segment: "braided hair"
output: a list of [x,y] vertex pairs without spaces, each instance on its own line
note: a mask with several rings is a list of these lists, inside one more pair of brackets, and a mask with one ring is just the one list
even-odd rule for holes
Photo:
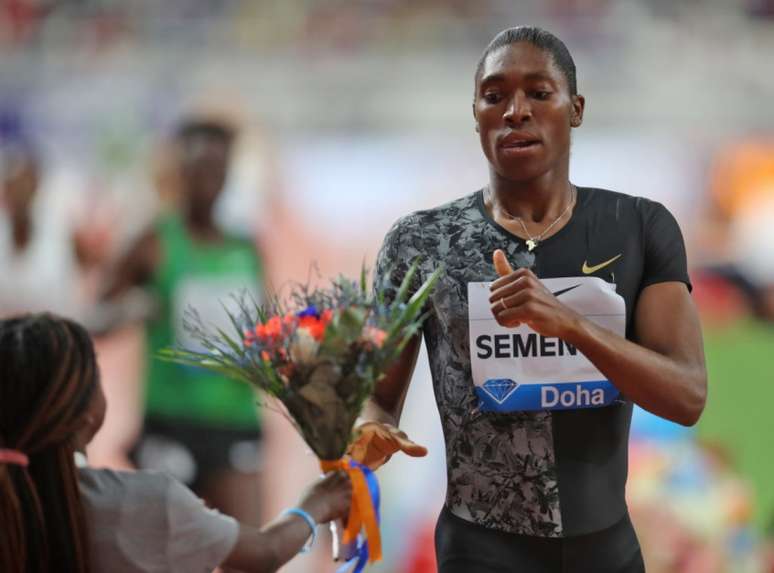
[[0,464],[0,570],[7,573],[42,573],[55,570],[70,573],[90,573],[87,525],[78,487],[74,458],[73,439],[98,385],[98,373],[93,345],[87,332],[76,323],[47,314],[24,316],[0,321],[0,447],[22,451],[29,457],[29,466]]

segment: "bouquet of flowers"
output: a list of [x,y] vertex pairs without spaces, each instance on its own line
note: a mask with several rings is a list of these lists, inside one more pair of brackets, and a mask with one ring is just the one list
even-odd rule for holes
[[281,404],[282,410],[320,460],[323,471],[342,469],[349,473],[353,483],[353,503],[342,542],[351,544],[365,528],[366,557],[369,562],[377,561],[381,554],[377,513],[369,487],[375,480],[365,467],[345,458],[354,424],[377,381],[397,358],[406,344],[418,331],[424,319],[424,306],[440,274],[439,268],[409,297],[411,285],[415,284],[418,261],[407,270],[400,286],[389,300],[383,287],[372,293],[367,285],[367,272],[363,269],[359,282],[342,277],[332,280],[329,288],[311,288],[299,285],[292,290],[287,305],[276,299],[269,305],[260,306],[247,296],[235,297],[237,312],[225,310],[233,327],[233,334],[205,325],[195,309],[189,309],[185,327],[205,351],[180,348],[165,349],[160,357],[177,362],[207,369],[250,384]]

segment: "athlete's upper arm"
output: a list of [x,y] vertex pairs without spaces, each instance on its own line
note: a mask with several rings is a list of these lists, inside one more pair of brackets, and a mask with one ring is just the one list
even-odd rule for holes
[[685,283],[672,281],[652,284],[644,288],[640,295],[635,308],[635,340],[644,347],[689,366],[704,370],[704,356],[701,330],[697,310]]
[[137,240],[127,252],[122,256],[114,267],[107,282],[103,287],[101,295],[102,300],[109,300],[120,296],[132,287],[142,285],[149,280],[159,263],[161,256],[161,247],[158,235],[154,230],[149,230]]
[[643,270],[641,288],[665,282],[678,281],[685,283],[690,291],[691,285],[687,269],[687,260],[684,240],[678,223],[674,216],[662,204],[652,201],[641,199],[640,204],[643,232]]
[[[413,261],[421,254],[414,245],[421,232],[421,227],[412,215],[399,219],[387,232],[377,258],[374,274],[373,287],[377,294],[384,297],[385,304],[392,303]],[[408,343],[395,363],[377,383],[371,402],[394,418],[390,423],[397,423],[410,382],[421,345],[421,335],[417,334]],[[416,272],[411,282],[407,296],[411,296],[421,286],[420,273]],[[381,413],[367,407],[363,417],[381,420]]]

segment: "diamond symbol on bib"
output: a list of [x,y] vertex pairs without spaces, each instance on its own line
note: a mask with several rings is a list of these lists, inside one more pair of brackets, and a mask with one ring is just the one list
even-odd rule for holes
[[498,404],[502,404],[516,389],[519,385],[518,383],[510,379],[489,379],[481,386]]

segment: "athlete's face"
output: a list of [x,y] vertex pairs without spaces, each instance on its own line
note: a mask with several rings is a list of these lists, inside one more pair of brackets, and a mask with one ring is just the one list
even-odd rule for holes
[[189,200],[195,208],[206,211],[211,210],[222,191],[226,180],[230,153],[230,144],[219,138],[204,136],[197,136],[187,142],[186,147],[183,151],[183,179],[187,189]]
[[30,210],[38,188],[39,178],[37,165],[32,160],[24,160],[13,166],[9,173],[7,173],[0,190],[0,199],[4,200],[10,214],[14,216],[26,214]]
[[551,54],[527,42],[519,42],[496,50],[487,56],[480,77],[477,81],[473,109],[483,151],[496,173],[506,179],[514,181],[529,181],[569,162],[570,129],[581,124],[584,105],[583,96],[571,96],[566,78],[555,63]]

